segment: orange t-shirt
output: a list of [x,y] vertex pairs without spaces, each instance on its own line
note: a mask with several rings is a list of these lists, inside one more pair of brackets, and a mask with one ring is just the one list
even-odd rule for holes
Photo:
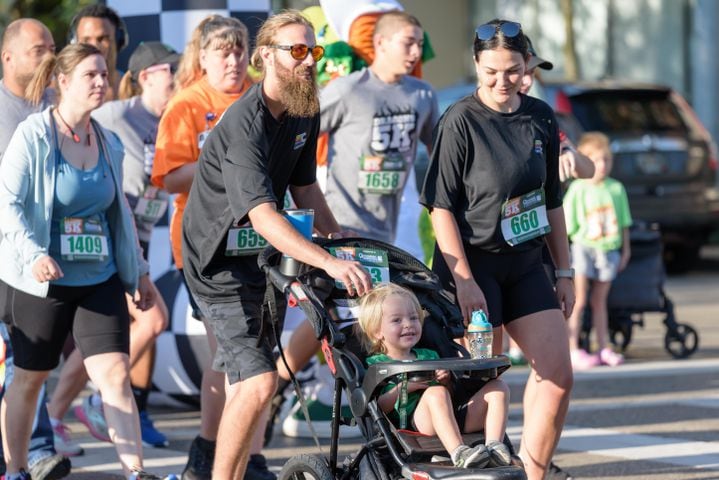
[[[156,149],[151,180],[154,186],[164,188],[164,177],[175,169],[198,160],[201,148],[200,143],[214,126],[227,108],[239,98],[253,83],[247,77],[240,93],[234,94],[226,94],[218,91],[210,86],[208,80],[204,77],[176,94],[170,101],[160,120],[156,142]],[[173,257],[177,268],[182,268],[181,242],[182,218],[190,191],[176,194],[174,200],[174,210],[170,224],[170,235]]]

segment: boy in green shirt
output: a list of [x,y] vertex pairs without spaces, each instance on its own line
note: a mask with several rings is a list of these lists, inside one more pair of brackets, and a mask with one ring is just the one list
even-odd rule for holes
[[[617,274],[626,267],[630,257],[629,227],[632,222],[626,193],[622,184],[609,176],[613,160],[608,137],[601,132],[588,132],[581,137],[578,147],[579,152],[590,158],[595,165],[595,174],[591,179],[574,181],[570,186],[564,199],[564,205],[568,235],[571,241],[572,265],[576,272],[575,281],[576,303],[568,322],[571,359],[574,370],[584,370],[601,364],[615,366],[624,362],[623,356],[614,352],[608,345],[607,339],[608,323],[607,298],[613,281]],[[592,313],[593,328],[596,333],[599,353],[593,356],[578,347],[580,323],[588,300]],[[591,284],[591,296],[586,295]]]

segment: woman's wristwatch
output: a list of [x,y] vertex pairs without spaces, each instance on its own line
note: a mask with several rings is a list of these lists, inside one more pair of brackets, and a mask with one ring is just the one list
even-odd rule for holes
[[574,268],[571,268],[567,269],[555,269],[554,273],[557,279],[561,278],[565,278],[572,279],[575,277],[575,272]]

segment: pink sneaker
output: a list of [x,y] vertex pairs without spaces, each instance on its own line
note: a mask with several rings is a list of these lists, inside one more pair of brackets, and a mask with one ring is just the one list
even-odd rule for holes
[[624,363],[624,359],[623,355],[616,353],[608,347],[604,347],[599,353],[599,357],[601,364],[613,367],[620,365]]
[[587,370],[600,365],[601,363],[599,356],[590,354],[582,349],[578,349],[570,351],[571,357],[571,361],[573,370],[578,371]]

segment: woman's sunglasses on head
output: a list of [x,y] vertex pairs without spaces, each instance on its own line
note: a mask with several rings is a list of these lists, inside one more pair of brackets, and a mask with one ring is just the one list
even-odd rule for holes
[[283,50],[289,51],[292,57],[296,60],[304,60],[310,53],[315,62],[316,62],[323,58],[324,54],[324,47],[317,45],[310,47],[305,44],[295,44],[293,45],[268,45],[268,47]]
[[519,35],[522,31],[520,23],[507,21],[508,22],[502,22],[498,24],[491,24],[491,23],[480,25],[475,31],[477,38],[482,41],[487,41],[493,39],[496,35],[499,32],[507,38],[513,38]]

